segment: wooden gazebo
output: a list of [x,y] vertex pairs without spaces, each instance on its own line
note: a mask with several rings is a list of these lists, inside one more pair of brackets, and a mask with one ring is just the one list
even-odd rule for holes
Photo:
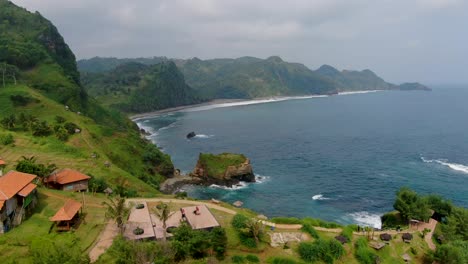
[[50,221],[56,222],[58,232],[59,231],[69,231],[74,224],[79,220],[79,212],[82,206],[82,204],[74,200],[68,200],[62,208],[60,208],[54,216],[50,218]]

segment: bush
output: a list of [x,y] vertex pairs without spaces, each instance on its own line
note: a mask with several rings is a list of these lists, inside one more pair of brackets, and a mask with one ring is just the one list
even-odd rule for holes
[[259,258],[255,255],[250,254],[245,257],[245,258],[248,262],[253,263],[260,263],[260,262]]
[[298,250],[299,254],[302,259],[309,262],[323,261],[326,263],[333,263],[337,259],[341,257],[345,253],[344,249],[340,243],[335,240],[330,240],[318,239],[313,242],[300,242]]
[[294,217],[275,217],[270,220],[270,221],[274,223],[281,224],[302,224],[302,220]]
[[38,102],[38,100],[29,96],[17,95],[11,95],[10,98],[14,106],[25,106],[33,102]]
[[272,257],[267,260],[268,263],[273,264],[298,264],[298,262],[292,259],[284,257]]
[[1,134],[0,137],[0,144],[3,145],[9,145],[14,143],[14,138],[12,134]]
[[232,264],[233,263],[245,263],[245,258],[243,256],[237,255],[235,255],[231,257]]
[[242,214],[236,214],[233,218],[231,222],[231,223],[234,228],[240,230],[238,229],[246,228],[248,223],[249,219],[248,217]]
[[346,227],[342,229],[341,235],[347,238],[349,240],[347,241],[352,241],[353,233],[353,227],[346,226]]
[[362,237],[361,237],[356,241],[355,246],[355,252],[354,254],[359,263],[364,264],[374,264],[378,261],[378,256],[371,251],[368,247],[368,243],[366,238]]
[[304,223],[302,227],[302,231],[303,231],[311,235],[313,238],[318,239],[319,239],[319,235],[313,226],[309,223]]
[[406,224],[404,220],[402,218],[399,212],[390,212],[385,214],[381,217],[382,225],[383,228],[395,228]]

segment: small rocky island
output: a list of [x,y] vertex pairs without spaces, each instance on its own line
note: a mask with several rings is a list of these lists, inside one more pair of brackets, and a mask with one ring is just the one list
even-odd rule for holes
[[215,184],[230,187],[237,184],[241,181],[248,182],[255,182],[255,178],[252,167],[248,158],[241,154],[225,153],[219,154],[217,155],[200,153],[197,164],[190,176],[194,178],[198,178],[202,185],[208,185]]
[[224,153],[216,155],[204,153],[200,153],[197,164],[192,172],[187,175],[182,175],[175,173],[174,177],[169,178],[160,185],[160,191],[167,193],[173,193],[179,191],[180,187],[187,184],[193,184],[209,186],[213,184],[231,187],[242,181],[247,182],[255,182],[255,176],[249,159],[242,154]]

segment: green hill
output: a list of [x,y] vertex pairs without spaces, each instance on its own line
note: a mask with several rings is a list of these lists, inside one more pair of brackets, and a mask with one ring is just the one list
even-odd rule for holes
[[[87,90],[92,91],[96,85],[95,79],[105,76],[113,75],[119,66],[131,62],[140,62],[146,65],[157,64],[169,60],[174,61],[185,77],[187,84],[193,88],[201,98],[209,99],[226,98],[247,99],[252,98],[278,96],[289,96],[319,94],[333,94],[344,91],[371,90],[430,90],[421,84],[399,86],[386,82],[370,70],[356,71],[345,70],[339,71],[328,65],[324,65],[314,72],[302,64],[286,62],[276,55],[265,59],[250,57],[243,57],[235,59],[222,59],[202,60],[195,58],[186,60],[174,59],[168,59],[164,57],[158,57],[142,59],[93,58],[89,60],[82,60],[78,62],[79,69],[83,72],[83,81]],[[91,74],[95,78],[88,78]],[[180,101],[179,106],[185,103]],[[116,84],[121,87],[126,86]]]
[[[55,27],[37,12],[33,14],[5,0],[0,0],[0,103],[0,152],[1,157],[8,163],[7,170],[12,169],[22,156],[30,157],[35,155],[38,163],[55,163],[59,168],[70,167],[104,180],[112,186],[122,183],[118,178],[124,178],[128,189],[133,193],[138,192],[143,195],[156,193],[159,182],[166,176],[172,175],[173,166],[169,156],[161,153],[154,145],[141,137],[137,126],[127,118],[117,112],[112,112],[104,109],[93,99],[89,97],[80,83],[80,75],[76,68],[75,57]],[[75,129],[79,129],[79,133],[75,133]]]
[[121,111],[133,113],[146,112],[182,105],[198,103],[202,101],[196,94],[194,90],[185,83],[184,77],[172,61],[169,61],[150,66],[137,62],[129,62],[119,65],[111,71],[100,73],[83,73],[82,81],[84,86],[86,86],[89,93],[105,106]]

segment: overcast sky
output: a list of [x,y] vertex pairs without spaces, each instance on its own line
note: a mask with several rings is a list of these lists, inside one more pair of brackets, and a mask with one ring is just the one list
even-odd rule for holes
[[303,63],[314,70],[323,64],[329,64],[339,69],[371,69],[389,82],[419,81],[427,84],[448,83],[468,83],[468,1],[460,0],[283,0],[132,0],[12,0],[31,11],[38,11],[54,23],[79,59],[97,56],[132,57],[167,56],[173,58],[186,58],[197,57],[204,59],[223,57],[232,58],[248,55],[263,58],[276,54],[287,61]]

